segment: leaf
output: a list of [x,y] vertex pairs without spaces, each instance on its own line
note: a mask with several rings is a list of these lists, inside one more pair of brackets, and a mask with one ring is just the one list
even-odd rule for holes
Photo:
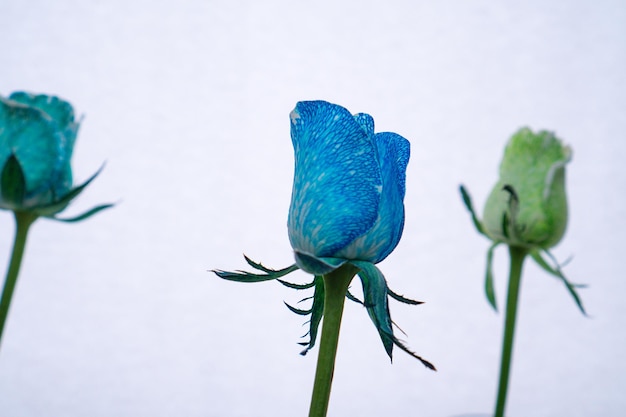
[[485,291],[486,297],[489,303],[497,313],[498,312],[495,290],[492,263],[493,265],[493,255],[495,248],[502,242],[494,242],[489,248],[487,254],[487,260],[485,280]]
[[477,231],[484,236],[488,237],[487,233],[485,232],[485,228],[482,223],[478,218],[473,207],[471,197],[463,185],[460,185],[459,189],[462,196],[463,201],[468,211],[470,212],[472,220]]
[[13,152],[6,161],[6,162],[2,170],[0,180],[0,185],[2,197],[2,200],[17,208],[21,207],[25,197],[26,191],[26,183],[24,174],[21,165]]
[[540,250],[533,250],[530,254],[537,264],[547,272],[563,281],[568,291],[573,298],[580,311],[587,317],[587,314],[582,303],[582,301],[575,288],[585,288],[587,285],[575,284],[569,282],[563,273],[555,257],[547,250],[543,250],[548,257],[552,260],[555,265],[553,268],[541,255]]

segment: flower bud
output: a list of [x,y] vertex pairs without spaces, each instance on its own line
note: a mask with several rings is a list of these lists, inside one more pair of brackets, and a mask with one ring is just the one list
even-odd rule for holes
[[0,185],[0,208],[18,211],[29,211],[53,204],[58,201],[70,191],[72,186],[72,174],[70,161],[79,124],[75,121],[72,105],[56,97],[18,92],[13,94],[7,99],[0,96],[0,171],[2,178]]
[[565,187],[565,166],[571,159],[571,149],[563,144],[552,132],[542,131],[535,134],[529,128],[522,128],[512,136],[505,150],[503,159],[500,166],[500,177],[487,199],[483,216],[483,224],[486,232],[494,241],[501,241],[511,246],[548,249],[556,245],[565,233],[568,214]]

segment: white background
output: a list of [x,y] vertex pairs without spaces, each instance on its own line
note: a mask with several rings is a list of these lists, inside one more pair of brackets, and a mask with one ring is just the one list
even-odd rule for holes
[[[494,404],[503,316],[490,310],[482,291],[487,241],[474,231],[456,188],[466,183],[480,212],[493,183],[506,139],[521,126],[552,130],[574,148],[574,160],[568,167],[568,189],[571,211],[568,233],[554,252],[560,260],[575,255],[565,271],[572,281],[590,284],[581,294],[591,318],[581,316],[562,284],[527,262],[524,276],[508,408],[508,417],[620,417],[626,411],[626,316],[624,264],[626,166],[626,5],[624,1],[267,1],[3,1],[0,5],[0,95],[19,90],[55,94],[69,100],[84,117],[73,159],[76,182],[84,180],[106,160],[105,171],[67,211],[68,216],[104,202],[118,202],[118,206],[76,226],[40,220],[33,227],[0,352],[0,413],[3,417],[76,416],[294,417],[307,414],[317,350],[305,357],[298,355],[303,318],[290,313],[282,302],[296,303],[303,296],[272,282],[250,285],[222,281],[206,270],[244,268],[242,252],[276,269],[293,263],[285,226],[294,170],[288,115],[298,100],[324,99],[373,116],[378,131],[395,131],[412,141],[412,155],[407,174],[406,226],[400,246],[380,266],[395,291],[427,302],[418,308],[392,303],[392,316],[407,334],[406,343],[438,367],[436,374],[398,350],[391,365],[364,308],[350,302],[346,307],[329,416],[441,416],[489,412]],[[0,213],[0,264],[5,265],[14,232],[10,212]],[[495,265],[498,299],[502,305],[508,264],[504,249],[497,252]],[[307,275],[296,273],[290,279],[304,283]]]

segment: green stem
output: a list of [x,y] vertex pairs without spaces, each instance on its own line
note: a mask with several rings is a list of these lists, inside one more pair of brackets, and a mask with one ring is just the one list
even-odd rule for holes
[[357,268],[351,265],[345,265],[324,277],[324,306],[322,330],[315,378],[310,408],[309,417],[325,417],[327,413],[334,370],[339,335],[344,303],[348,287],[354,275],[358,272]]
[[503,417],[505,408],[513,348],[516,319],[517,310],[520,288],[523,263],[528,251],[525,248],[509,246],[510,260],[510,270],[507,299],[501,362],[499,385],[495,413],[494,417]]
[[28,231],[33,222],[36,220],[37,216],[26,212],[15,212],[16,230],[12,253],[7,272],[1,299],[0,300],[0,343],[1,343],[3,331],[17,280],[25,247],[27,238]]

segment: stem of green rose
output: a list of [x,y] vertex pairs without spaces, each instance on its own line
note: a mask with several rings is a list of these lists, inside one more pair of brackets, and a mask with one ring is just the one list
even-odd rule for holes
[[520,289],[522,270],[524,260],[528,250],[524,248],[509,246],[510,260],[510,270],[507,299],[503,341],[499,383],[497,399],[494,417],[503,417],[505,409],[512,355],[518,302]]
[[27,238],[28,231],[33,222],[36,220],[37,216],[26,212],[15,212],[16,229],[12,253],[9,264],[5,280],[2,296],[0,300],[0,343],[1,343],[3,331],[17,280],[25,247]]
[[352,279],[359,269],[351,265],[344,265],[331,273],[324,276],[324,307],[321,337],[316,372],[310,408],[309,417],[325,417],[327,413],[330,395],[339,336],[341,322],[347,290]]

